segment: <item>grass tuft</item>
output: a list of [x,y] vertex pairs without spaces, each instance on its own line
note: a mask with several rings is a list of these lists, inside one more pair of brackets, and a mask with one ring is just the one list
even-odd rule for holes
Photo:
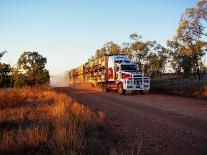
[[87,143],[87,135],[103,124],[104,118],[104,113],[99,113],[97,114],[67,96],[67,95],[55,92],[52,88],[22,88],[20,89],[0,89],[0,94],[0,154],[85,154],[88,152]]

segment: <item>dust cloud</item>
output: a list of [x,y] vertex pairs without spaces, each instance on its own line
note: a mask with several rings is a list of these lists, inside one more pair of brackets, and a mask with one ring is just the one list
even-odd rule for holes
[[64,75],[54,75],[50,77],[50,85],[53,87],[64,87],[68,86],[68,77]]
[[81,83],[76,83],[72,85],[69,85],[69,87],[72,87],[78,89],[87,90],[90,91],[88,90],[93,91],[98,91],[99,92],[103,90],[100,88],[100,86],[91,85],[90,83],[86,82],[79,82]]
[[103,90],[99,87],[101,86],[96,86],[89,84],[91,83],[85,82],[77,82],[73,84],[69,84],[69,80],[67,76],[63,75],[54,75],[50,77],[50,85],[53,87],[70,87],[72,88],[85,90],[90,91],[97,91],[99,92]]

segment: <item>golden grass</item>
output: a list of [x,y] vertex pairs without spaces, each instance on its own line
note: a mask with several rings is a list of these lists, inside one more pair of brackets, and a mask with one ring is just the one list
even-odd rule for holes
[[176,77],[178,78],[169,77],[168,78],[158,79],[152,79],[151,82],[151,91],[155,93],[162,93],[175,95],[182,96],[193,97],[206,98],[207,96],[207,83],[206,79],[201,81],[195,80],[197,79],[186,78]]
[[202,97],[207,98],[207,84],[204,84],[202,88],[198,90],[195,91],[193,95],[195,97]]
[[23,88],[21,89],[0,89],[0,154],[86,154],[87,150],[87,134],[94,131],[98,127],[103,124],[104,117],[103,113],[96,114],[87,108],[72,99],[66,95],[55,92],[52,88]]

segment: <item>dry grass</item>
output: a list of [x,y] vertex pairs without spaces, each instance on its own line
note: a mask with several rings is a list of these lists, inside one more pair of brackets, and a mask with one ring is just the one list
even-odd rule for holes
[[183,78],[179,77],[171,78],[168,77],[168,78],[155,79],[151,80],[151,91],[157,93],[162,93],[176,95],[181,96],[194,97],[207,98],[207,80],[205,79],[201,81],[191,78]]
[[203,87],[202,87],[194,92],[193,95],[195,97],[207,98],[207,84],[204,84]]
[[102,125],[104,117],[104,113],[95,114],[87,108],[76,102],[66,95],[58,93],[50,88],[23,88],[21,89],[0,89],[0,94],[0,154],[90,154],[88,148],[87,139],[87,135],[93,133],[96,129]]

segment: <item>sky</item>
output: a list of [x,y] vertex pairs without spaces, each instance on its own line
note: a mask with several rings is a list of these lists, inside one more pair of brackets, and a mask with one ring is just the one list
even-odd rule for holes
[[181,15],[185,10],[187,8],[195,6],[197,1],[195,0],[112,0],[29,0],[0,0],[0,52],[5,50],[9,51],[4,55],[2,61],[10,64],[15,65],[20,55],[25,51],[37,51],[42,55],[47,58],[47,63],[46,67],[50,72],[51,75],[59,75],[63,74],[67,71],[84,63],[94,54],[96,50],[102,47],[107,41],[113,41],[120,44],[127,41],[130,41],[129,36],[130,34],[135,33],[142,35],[144,40],[156,40],[165,46],[166,40],[170,39],[175,35]]

